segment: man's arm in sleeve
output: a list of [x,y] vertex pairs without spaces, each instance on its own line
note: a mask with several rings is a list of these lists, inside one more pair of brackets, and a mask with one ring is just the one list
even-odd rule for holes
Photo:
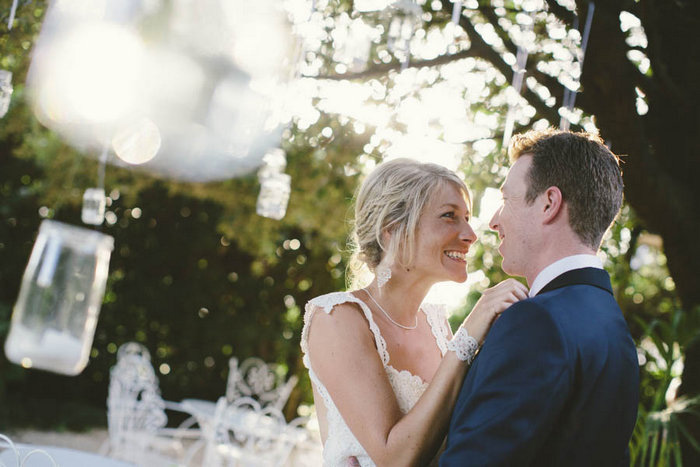
[[440,466],[528,464],[546,438],[568,396],[572,383],[566,348],[559,328],[547,310],[529,301],[514,303],[495,323],[480,353],[468,374],[453,413],[445,451],[440,460]]

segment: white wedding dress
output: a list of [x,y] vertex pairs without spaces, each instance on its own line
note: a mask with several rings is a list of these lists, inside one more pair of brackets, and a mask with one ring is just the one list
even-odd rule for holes
[[[389,363],[390,359],[386,344],[373,318],[372,312],[366,304],[349,292],[337,292],[314,298],[306,304],[303,329],[301,339],[301,347],[304,354],[303,361],[309,372],[310,378],[323,400],[327,413],[327,437],[323,449],[323,460],[326,467],[346,466],[350,457],[355,456],[362,467],[375,465],[359,442],[346,424],[325,387],[313,370],[308,353],[308,334],[313,315],[320,310],[329,314],[336,305],[349,302],[359,304],[369,324],[370,329],[374,336],[377,349],[402,412],[406,413],[413,407],[428,386],[420,377],[406,370],[398,371]],[[425,314],[442,355],[445,355],[448,339],[448,324],[446,320],[446,310],[444,305],[424,304],[420,308]]]

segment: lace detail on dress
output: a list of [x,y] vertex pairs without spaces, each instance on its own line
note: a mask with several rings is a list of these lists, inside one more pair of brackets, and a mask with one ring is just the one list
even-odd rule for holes
[[449,325],[446,319],[446,309],[445,305],[439,304],[435,304],[425,303],[421,307],[426,315],[427,319],[442,355],[444,356],[447,351],[447,343],[449,340]]
[[[403,413],[407,413],[415,404],[428,386],[420,377],[406,370],[399,371],[389,364],[389,356],[384,338],[381,334],[370,310],[366,304],[349,292],[337,292],[314,298],[306,304],[301,341],[301,347],[304,354],[303,363],[308,368],[310,377],[325,405],[327,414],[327,436],[323,451],[324,466],[346,466],[349,457],[354,456],[362,467],[369,467],[375,465],[343,419],[326,388],[312,369],[308,353],[308,337],[310,325],[313,315],[320,309],[329,314],[336,305],[348,302],[357,303],[365,315],[375,339],[378,352],[383,363],[390,383],[396,396],[399,407]],[[444,355],[446,351],[447,337],[447,325],[444,306],[424,303],[421,308],[425,314],[440,351]]]
[[413,374],[407,370],[398,370],[391,365],[385,367],[391,385],[395,393],[399,407],[403,413],[407,413],[415,404],[426,389],[429,383],[424,382],[420,376]]

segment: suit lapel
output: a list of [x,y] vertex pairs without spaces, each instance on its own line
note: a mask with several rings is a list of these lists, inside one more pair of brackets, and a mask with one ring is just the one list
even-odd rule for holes
[[607,291],[612,295],[613,293],[609,276],[606,271],[596,268],[585,268],[570,270],[558,276],[541,289],[537,295],[566,286],[575,285],[589,285],[597,287]]

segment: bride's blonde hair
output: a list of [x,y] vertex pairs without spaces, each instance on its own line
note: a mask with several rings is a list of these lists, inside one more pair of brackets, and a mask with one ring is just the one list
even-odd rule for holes
[[[438,187],[445,183],[451,183],[464,193],[468,203],[472,203],[467,185],[452,171],[442,166],[431,163],[422,163],[411,159],[399,158],[381,164],[367,176],[355,195],[355,212],[352,231],[349,243],[352,255],[348,264],[346,277],[349,289],[354,289],[364,286],[372,280],[369,272],[374,273],[376,268],[386,256],[404,267],[410,266],[414,258],[415,235],[420,217],[426,205]],[[391,240],[386,244],[382,238],[384,232],[389,232]]]

